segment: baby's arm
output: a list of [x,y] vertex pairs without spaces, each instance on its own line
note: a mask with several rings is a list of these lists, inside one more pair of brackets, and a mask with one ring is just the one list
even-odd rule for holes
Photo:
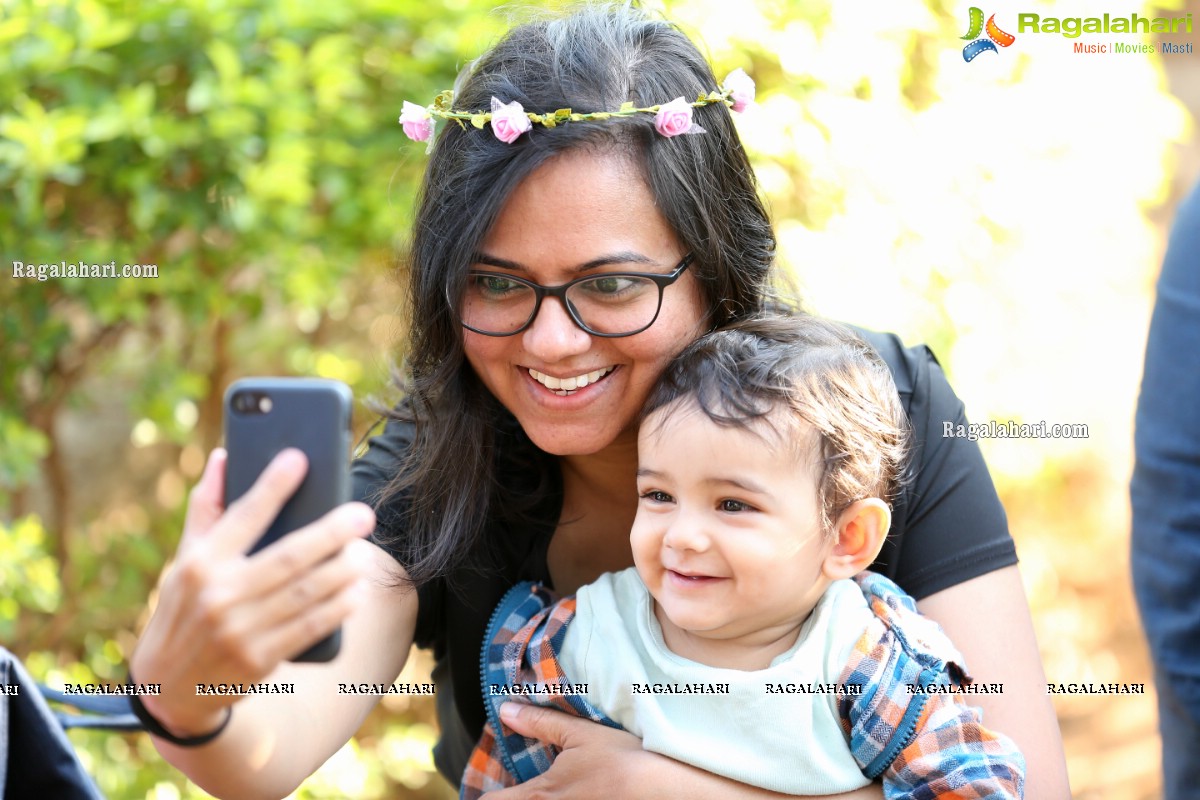
[[[546,743],[520,735],[500,722],[499,708],[504,702],[525,703],[556,709],[613,727],[619,726],[575,692],[559,661],[557,647],[561,644],[565,630],[575,617],[576,600],[573,596],[557,600],[541,586],[523,583],[509,591],[499,604],[485,637],[483,697],[488,719],[480,739],[470,757],[462,781],[460,800],[474,800],[487,792],[518,784],[548,770],[559,750]],[[520,688],[534,688],[534,693],[524,694]]]
[[1009,738],[983,727],[978,708],[968,706],[948,694],[930,694],[917,724],[915,737],[895,758],[882,775],[885,797],[889,800],[953,797],[968,800],[983,798],[990,800],[1020,800],[1023,796],[1025,765],[1023,756]]
[[[517,784],[516,778],[505,765],[499,749],[492,723],[489,721],[485,726],[480,739],[472,753],[462,779],[460,794],[460,800],[476,800],[486,793]],[[552,754],[548,753],[547,757],[552,758]]]
[[953,689],[972,682],[961,666],[962,658],[936,623],[918,614],[914,602],[888,579],[867,572],[855,578],[867,599],[873,618],[851,652],[839,683],[870,687],[870,691],[842,696],[837,704],[853,754],[867,776],[882,778],[885,798],[946,798],[1009,800],[1023,798],[1025,760],[1012,740],[984,727],[980,709],[967,706]]

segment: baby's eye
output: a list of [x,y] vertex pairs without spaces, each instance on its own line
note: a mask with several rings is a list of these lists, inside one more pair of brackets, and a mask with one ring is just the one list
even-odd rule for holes
[[649,490],[640,495],[641,498],[654,503],[668,503],[673,502],[673,498],[667,493],[657,490]]
[[719,504],[719,509],[724,512],[735,513],[755,510],[752,506],[741,501],[730,499],[724,499]]

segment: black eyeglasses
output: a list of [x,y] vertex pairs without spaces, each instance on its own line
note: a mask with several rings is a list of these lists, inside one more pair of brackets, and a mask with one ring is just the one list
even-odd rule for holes
[[459,311],[460,321],[465,328],[480,334],[497,337],[515,335],[527,329],[537,316],[544,297],[555,297],[561,302],[576,325],[589,334],[607,338],[630,336],[645,330],[655,322],[660,311],[664,289],[679,279],[694,257],[689,252],[669,274],[626,272],[606,273],[579,278],[562,285],[547,287],[512,275],[471,270]]

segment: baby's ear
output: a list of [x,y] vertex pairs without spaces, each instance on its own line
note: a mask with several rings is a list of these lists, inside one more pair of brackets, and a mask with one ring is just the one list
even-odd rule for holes
[[841,513],[835,524],[837,541],[823,564],[823,574],[831,580],[850,578],[867,568],[879,553],[890,526],[891,513],[886,503],[879,498],[868,498],[855,502]]

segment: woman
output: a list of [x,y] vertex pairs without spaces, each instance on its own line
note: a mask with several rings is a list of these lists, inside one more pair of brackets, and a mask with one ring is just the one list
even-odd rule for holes
[[[443,738],[435,754],[441,770],[456,782],[483,721],[477,658],[488,615],[505,588],[522,579],[542,579],[562,593],[632,563],[628,535],[636,507],[636,414],[668,359],[701,333],[767,306],[774,237],[724,101],[694,108],[695,135],[656,125],[652,113],[529,127],[515,115],[516,128],[447,124],[434,145],[413,231],[408,397],[354,471],[356,496],[375,505],[377,546],[359,541],[375,522],[367,507],[352,503],[253,558],[242,556],[304,474],[302,457],[282,454],[246,498],[222,513],[219,502],[224,454],[216,452],[191,498],[181,553],[131,664],[138,681],[162,683],[163,695],[145,699],[147,710],[164,726],[154,741],[165,757],[219,797],[276,797],[288,793],[352,735],[375,698],[337,695],[336,683],[393,681],[414,641],[435,651]],[[962,408],[926,349],[902,349],[893,336],[870,336],[892,368],[919,441],[909,487],[894,509],[896,535],[874,567],[897,581],[958,643],[978,681],[1005,683],[1004,695],[979,697],[988,725],[1012,736],[1027,756],[1029,797],[1067,797],[1061,745],[1003,512],[975,444],[941,436],[943,421],[963,422]],[[593,7],[564,18],[517,27],[476,64],[455,92],[453,110],[493,109],[498,119],[515,100],[531,112],[616,112],[627,100],[642,108],[716,92],[718,83],[694,45],[672,26],[627,8]],[[494,797],[772,797],[642,750],[635,736],[528,708],[509,724],[566,749],[548,774]],[[618,290],[632,280],[652,283],[660,306],[643,320],[618,319],[581,296]],[[296,695],[262,695],[240,700],[196,698],[190,687],[217,680],[294,682]],[[342,622],[344,651],[332,665],[298,667],[281,661]],[[517,318],[494,313],[496,297],[536,297]],[[551,297],[533,287],[560,287],[582,278],[595,278]],[[876,785],[848,797],[881,797]]]

